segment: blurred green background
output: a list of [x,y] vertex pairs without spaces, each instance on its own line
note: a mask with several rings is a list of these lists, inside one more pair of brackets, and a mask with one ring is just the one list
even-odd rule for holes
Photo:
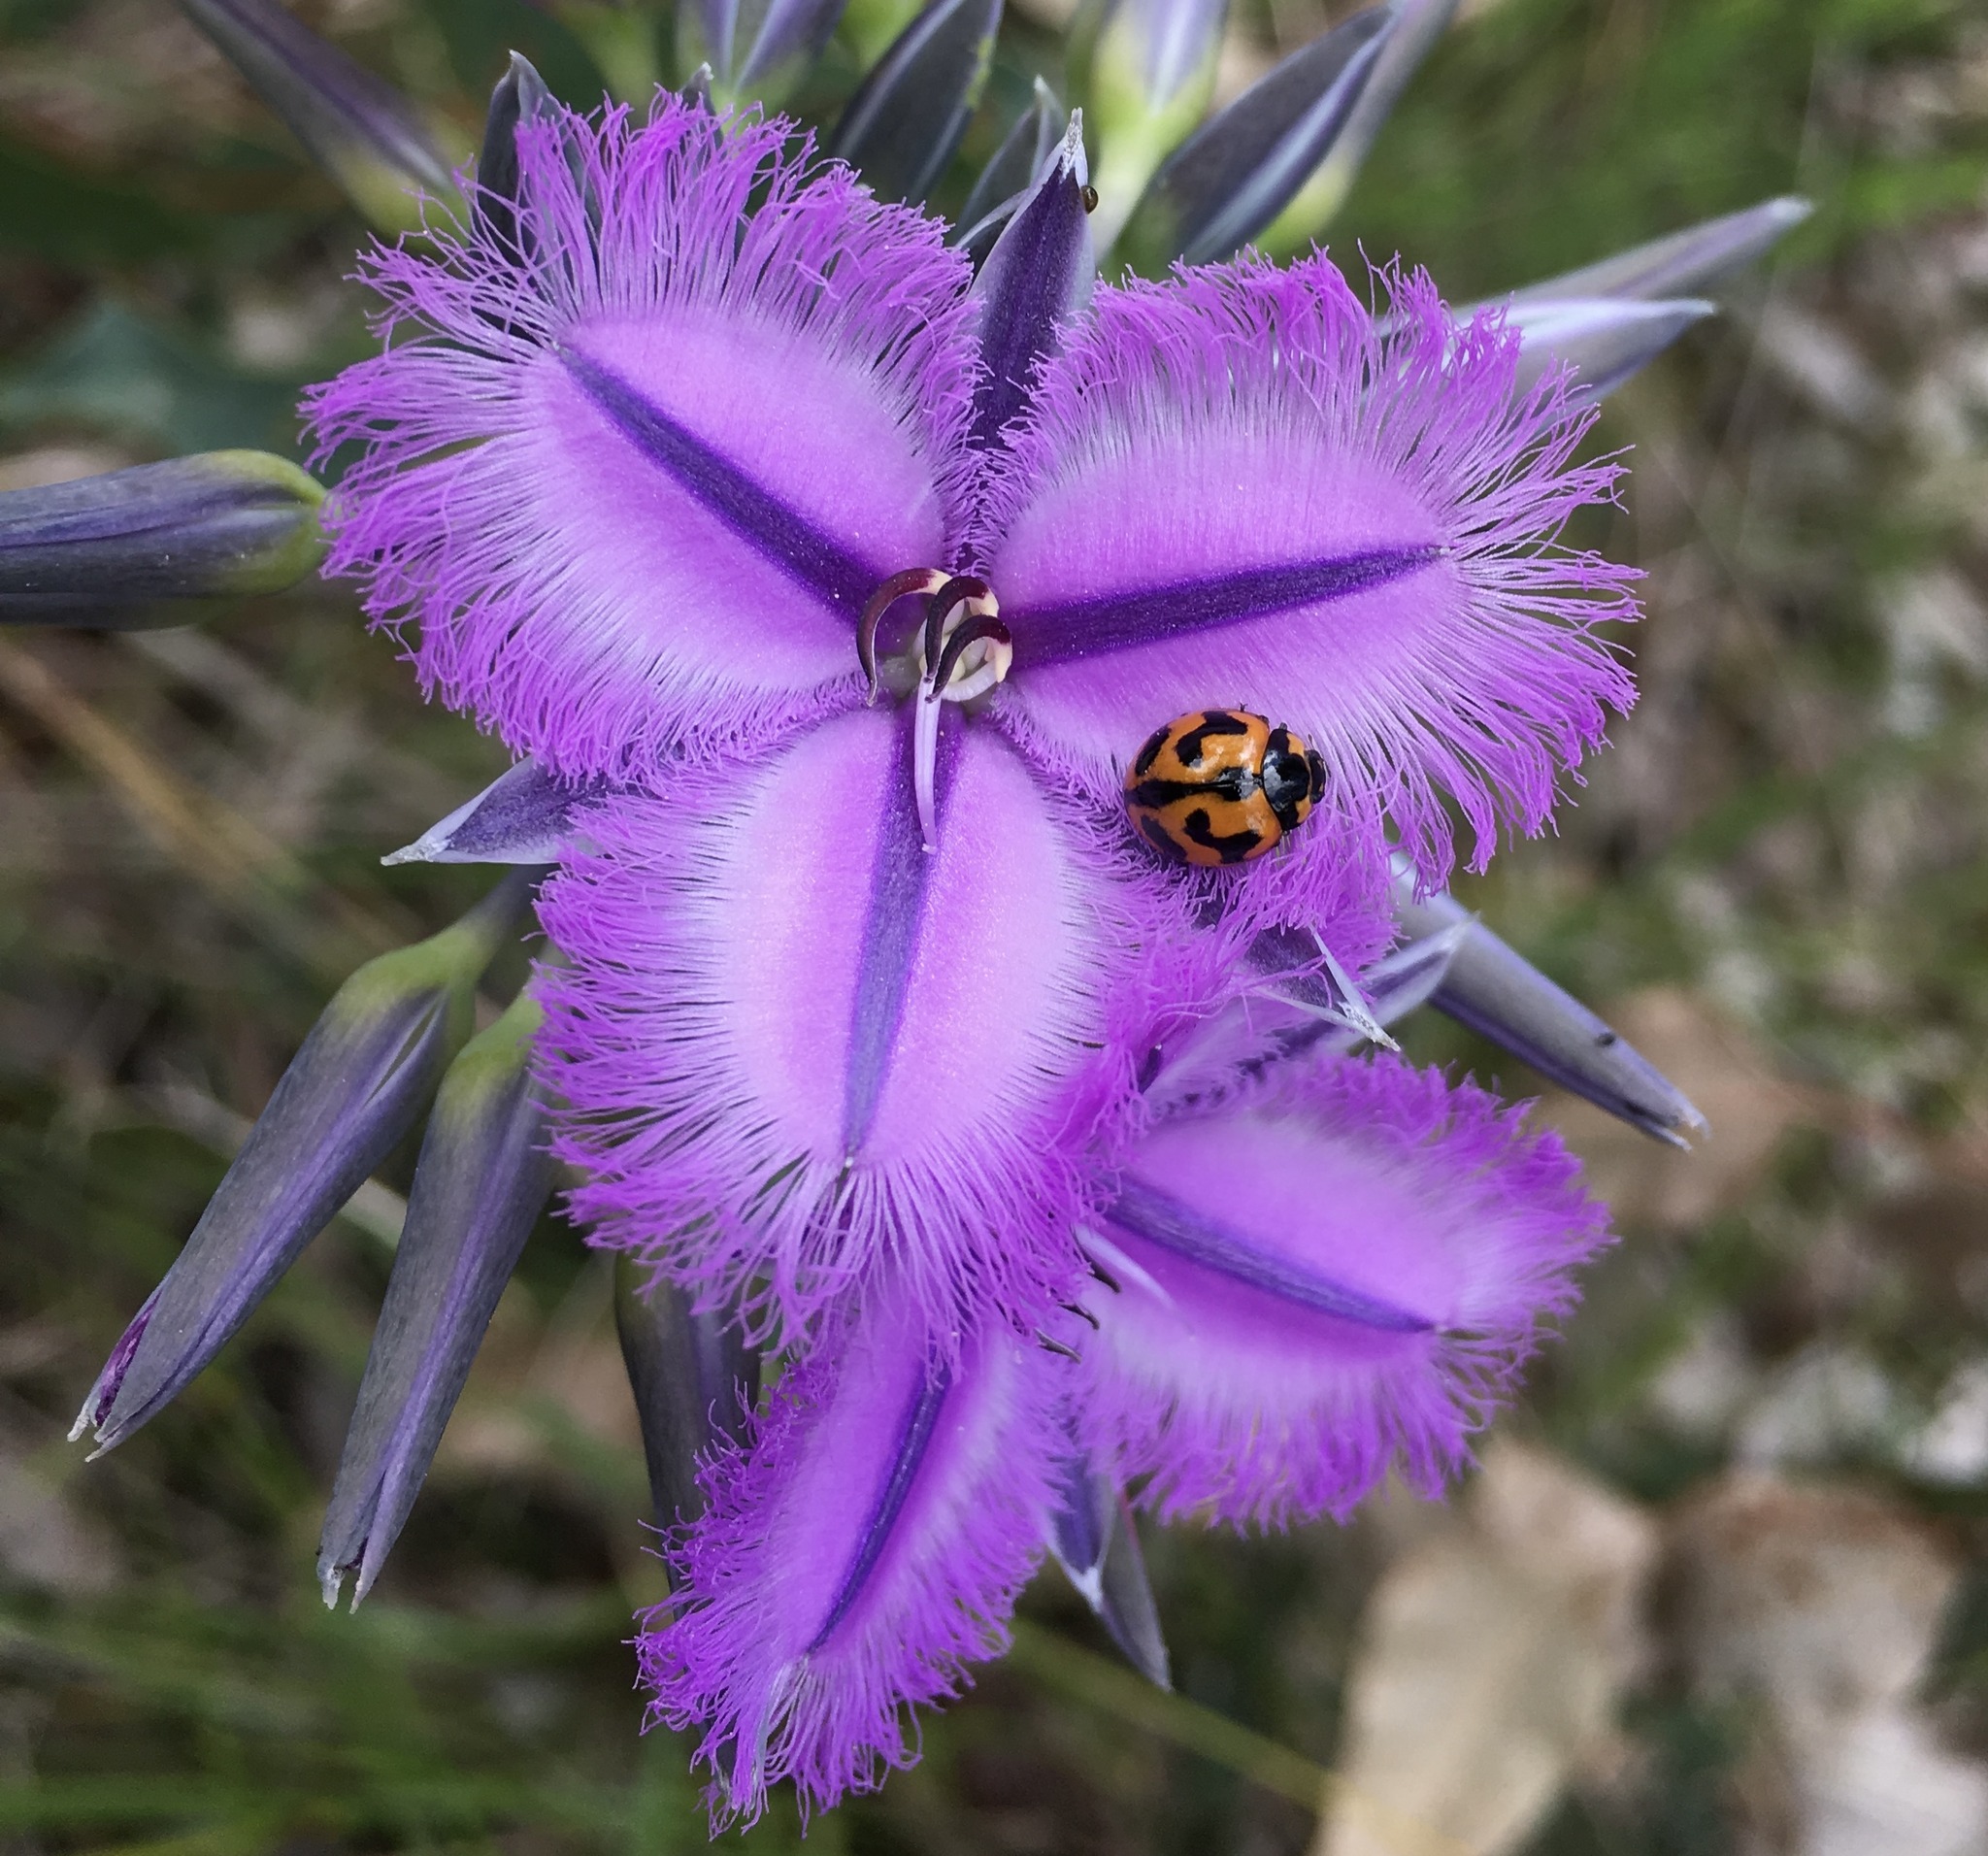
[[[1706,1110],[1714,1139],[1684,1158],[1549,1102],[1616,1202],[1623,1239],[1502,1432],[1481,1487],[1451,1512],[1392,1501],[1352,1526],[1267,1539],[1148,1534],[1178,1693],[1143,1690],[1051,1572],[1028,1595],[1018,1652],[924,1731],[924,1763],[810,1827],[812,1851],[1080,1852],[1968,1852],[1988,1837],[1988,12],[1938,0],[1470,0],[1375,149],[1333,244],[1424,263],[1463,301],[1782,191],[1809,194],[1818,213],[1703,329],[1610,402],[1597,443],[1632,447],[1633,480],[1606,545],[1648,569],[1640,702],[1554,839],[1518,847],[1460,894],[1545,968],[1602,1007]],[[235,608],[196,630],[0,638],[0,1844],[17,1851],[690,1850],[706,1839],[682,1743],[639,1730],[627,1620],[661,1592],[601,1265],[555,1220],[535,1237],[393,1566],[357,1617],[325,1614],[311,1572],[317,1528],[382,1284],[404,1153],[172,1411],[102,1464],[61,1438],[105,1351],[183,1239],[236,1139],[348,964],[452,915],[483,886],[476,872],[377,866],[502,766],[495,746],[417,700],[405,670],[334,588]],[[366,349],[353,216],[168,0],[0,0],[0,488],[221,445],[294,450],[296,392]],[[507,49],[523,49],[569,102],[594,98],[599,14],[496,0],[329,0],[301,14],[473,138]],[[1062,52],[1054,0],[1016,0],[949,201]],[[1231,19],[1224,94],[1350,9],[1275,0]],[[1414,1023],[1409,1047],[1536,1094],[1538,1079],[1439,1023]],[[837,48],[810,98],[831,108],[858,62]],[[768,1851],[795,1841],[790,1810],[746,1839]]]

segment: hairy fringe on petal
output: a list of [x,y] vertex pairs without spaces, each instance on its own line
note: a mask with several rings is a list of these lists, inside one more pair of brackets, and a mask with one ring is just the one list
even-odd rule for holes
[[[1604,739],[1608,710],[1627,711],[1635,694],[1619,649],[1599,628],[1638,616],[1628,588],[1640,573],[1564,544],[1561,532],[1576,510],[1614,501],[1619,464],[1575,459],[1596,410],[1574,396],[1571,372],[1556,369],[1526,392],[1515,389],[1520,341],[1495,310],[1455,325],[1425,272],[1376,271],[1382,312],[1362,305],[1322,251],[1284,270],[1249,251],[1227,264],[1178,268],[1168,282],[1100,286],[1088,315],[1039,372],[1031,414],[1013,429],[977,512],[969,552],[985,561],[1021,509],[1075,457],[1111,455],[1140,436],[1191,442],[1212,423],[1307,438],[1365,460],[1408,487],[1437,522],[1469,597],[1441,648],[1404,658],[1381,702],[1317,747],[1342,807],[1387,814],[1425,885],[1440,887],[1453,856],[1447,795],[1472,836],[1471,869],[1483,868],[1506,825],[1534,835],[1551,818],[1559,779]],[[1076,782],[1097,776],[1084,754],[1034,728],[1021,702],[1008,723],[1041,760]]]
[[782,119],[715,116],[661,92],[649,124],[633,129],[625,108],[519,125],[519,238],[433,226],[423,247],[374,248],[360,273],[386,302],[376,322],[387,348],[307,394],[319,463],[349,445],[361,447],[326,505],[333,545],[324,572],[361,579],[376,626],[418,631],[412,656],[425,688],[560,773],[650,781],[679,752],[763,738],[850,704],[860,692],[852,644],[847,678],[822,688],[762,693],[682,679],[660,687],[637,645],[586,666],[549,660],[529,642],[531,614],[542,609],[589,615],[588,576],[532,519],[516,454],[527,419],[526,374],[566,330],[587,316],[696,305],[795,332],[872,372],[881,398],[932,466],[950,532],[962,531],[974,464],[965,446],[977,368],[966,261],[943,246],[944,226],[908,208],[877,202],[848,167],[816,159],[812,143]]
[[[1137,1080],[1163,1018],[1213,1008],[1242,943],[1233,926],[1195,930],[1177,896],[1115,827],[1044,792],[1041,800],[1080,846],[1077,860],[1094,877],[1096,959],[1081,977],[1099,1024],[1094,1046],[1062,1050],[1050,1102],[992,1104],[972,1147],[954,1142],[927,1163],[865,1167],[845,1177],[838,1158],[785,1150],[755,1101],[751,1080],[724,1059],[723,1004],[708,997],[702,933],[683,900],[713,884],[720,868],[707,835],[657,840],[624,806],[577,816],[575,831],[598,849],[572,857],[540,896],[541,919],[571,964],[546,973],[540,983],[548,1017],[539,1047],[549,1086],[565,1104],[554,1150],[586,1175],[570,1205],[601,1244],[628,1251],[707,1302],[740,1304],[755,1338],[804,1345],[809,1325],[835,1299],[885,1268],[906,1277],[939,1342],[998,1313],[1027,1327],[1085,1271],[1071,1231],[1093,1206],[1099,1170],[1134,1137],[1143,1117]],[[682,819],[723,815],[727,776],[685,777],[665,804]]]
[[[1526,1125],[1530,1104],[1507,1105],[1477,1086],[1385,1055],[1364,1060],[1317,1056],[1271,1066],[1189,1106],[1188,1116],[1296,1115],[1313,1121],[1325,1140],[1354,1143],[1375,1168],[1433,1176],[1459,1199],[1458,1231],[1473,1233],[1474,1282],[1468,1328],[1440,1330],[1397,1360],[1370,1362],[1365,1377],[1299,1410],[1270,1411],[1241,1396],[1219,1372],[1161,1380],[1141,1374],[1109,1345],[1110,1333],[1086,1346],[1078,1417],[1085,1440],[1127,1477],[1147,1477],[1138,1501],[1170,1519],[1201,1509],[1229,1522],[1276,1526],[1325,1513],[1342,1519],[1392,1471],[1431,1498],[1469,1461],[1470,1437],[1487,1424],[1551,1322],[1578,1300],[1573,1272],[1609,1241],[1606,1208],[1586,1194],[1577,1162],[1552,1131]],[[1383,1253],[1395,1234],[1376,1230],[1371,1243]],[[1088,1298],[1109,1323],[1111,1297]]]
[[854,1542],[831,1536],[819,1513],[798,1511],[797,1484],[805,1469],[827,1453],[863,1458],[878,1440],[847,1434],[848,1414],[837,1405],[848,1328],[895,1321],[893,1298],[862,1314],[846,1309],[826,1344],[785,1376],[745,1448],[729,1445],[705,1468],[706,1513],[672,1543],[679,1596],[647,1617],[640,1645],[644,1682],[652,1689],[651,1721],[704,1732],[697,1758],[714,1773],[709,1800],[715,1827],[760,1816],[770,1784],[791,1778],[805,1815],[878,1785],[889,1769],[911,1765],[918,1749],[911,1707],[947,1701],[969,1683],[964,1665],[1004,1654],[1013,1602],[1041,1558],[1053,1498],[1053,1457],[1064,1445],[1058,1415],[1069,1365],[1001,1328],[982,1328],[959,1354],[919,1479],[911,1488],[866,1588],[818,1646],[808,1641],[819,1621],[792,1596],[817,1565],[845,1566]]

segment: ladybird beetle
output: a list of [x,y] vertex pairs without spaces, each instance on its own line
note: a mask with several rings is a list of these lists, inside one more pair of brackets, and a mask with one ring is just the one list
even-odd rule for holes
[[1249,712],[1210,709],[1180,716],[1153,733],[1136,755],[1124,782],[1125,804],[1137,831],[1165,858],[1200,866],[1219,866],[1257,858],[1305,821],[1323,789],[1324,770],[1318,754],[1289,730]]

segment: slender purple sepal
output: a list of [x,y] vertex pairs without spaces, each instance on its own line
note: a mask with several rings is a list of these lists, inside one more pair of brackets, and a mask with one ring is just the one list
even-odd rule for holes
[[194,455],[58,483],[0,493],[0,623],[125,624],[145,621],[182,622],[184,613],[151,612],[155,602],[234,597],[280,591],[307,576],[323,554],[316,517],[324,493],[311,477],[280,457],[255,451],[232,450]]
[[1662,1143],[1684,1148],[1687,1132],[1704,1132],[1706,1118],[1654,1066],[1591,1011],[1541,973],[1444,893],[1416,900],[1406,878],[1396,892],[1397,914],[1408,933],[1419,936],[1447,930],[1461,936],[1441,981],[1429,995],[1430,1005],[1520,1058],[1537,1072]]
[[[1032,753],[1110,806],[1143,739],[1174,717],[1214,705],[1251,710],[1293,729],[1321,756],[1337,819],[1293,836],[1369,831],[1383,812],[1421,870],[1440,873],[1451,859],[1449,799],[1473,836],[1473,865],[1488,859],[1503,824],[1536,832],[1551,816],[1559,782],[1634,693],[1606,623],[1633,617],[1632,571],[1565,546],[1560,535],[1575,510],[1612,497],[1616,466],[1577,460],[1594,409],[1576,403],[1564,377],[1518,388],[1519,340],[1489,315],[1456,329],[1425,276],[1380,275],[1391,302],[1375,315],[1321,254],[1283,271],[1252,258],[1153,283],[1099,288],[1088,315],[1043,373],[1028,419],[1012,433],[975,543],[1015,642],[1013,671],[998,709]],[[1242,867],[1256,882],[1276,878],[1277,858]]]
[[1014,1599],[1043,1552],[1061,1441],[1057,1406],[1073,1368],[997,1323],[962,1337],[949,1363],[938,1362],[917,1340],[922,1324],[904,1291],[879,1280],[801,1366],[788,1370],[747,1449],[723,1448],[705,1474],[706,1512],[673,1548],[679,1598],[653,1617],[640,1647],[656,1719],[705,1733],[697,1757],[713,1771],[713,1820],[756,1819],[771,1783],[791,1778],[806,1812],[877,1786],[888,1768],[909,1765],[916,1747],[910,1708],[957,1694],[968,1664],[1001,1654]]
[[640,1267],[625,1255],[615,1258],[615,1309],[617,1333],[640,1422],[655,1526],[664,1531],[698,1518],[705,1503],[698,1475],[700,1464],[726,1441],[743,1447],[758,1396],[761,1361],[724,1309],[699,1309],[682,1290],[665,1279],[643,1283]]
[[545,1109],[527,1064],[542,1011],[527,993],[492,1027],[466,1045],[443,1081],[418,1158],[404,1227],[319,1541],[317,1573],[327,1607],[335,1607],[347,1575],[352,1575],[354,1609],[371,1589],[414,1505],[493,1313],[553,1184]]
[[1097,271],[1083,191],[1088,182],[1080,115],[1073,115],[1056,157],[1004,229],[977,276],[972,293],[979,315],[978,330],[984,373],[976,392],[972,443],[990,447],[1026,405],[1028,390],[1039,367],[1060,343],[1060,331],[1089,301]]
[[874,200],[846,168],[818,162],[783,122],[722,118],[660,92],[653,121],[632,132],[625,113],[518,120],[514,230],[371,253],[367,275],[386,300],[387,348],[311,396],[319,445],[362,447],[330,502],[334,572],[361,577],[377,622],[418,625],[415,664],[427,686],[562,776],[655,779],[676,757],[758,745],[861,699],[854,624],[876,581],[906,567],[946,559],[964,520],[975,356],[967,260],[944,249],[939,224]]
[[559,108],[535,67],[520,54],[513,50],[509,68],[492,91],[476,170],[476,185],[471,203],[479,229],[522,260],[530,254],[519,239],[516,211],[520,182],[517,143],[518,125],[556,117]]
[[1057,1481],[1056,1504],[1050,1522],[1049,1544],[1059,1564],[1129,1663],[1163,1690],[1172,1687],[1169,1659],[1131,1508],[1113,1476],[1096,1468],[1077,1446],[1061,1460]]
[[392,232],[419,225],[418,195],[423,191],[446,202],[455,198],[450,167],[411,100],[304,25],[277,0],[181,0],[182,9],[217,46],[320,166],[375,223]]
[[481,792],[431,827],[415,841],[381,859],[387,866],[417,862],[537,865],[557,862],[568,840],[573,816],[586,806],[599,801],[610,790],[606,782],[562,780],[535,761],[527,758],[514,765]]
[[1088,1445],[1128,1478],[1149,1477],[1139,1499],[1170,1516],[1205,1507],[1228,1521],[1278,1522],[1327,1512],[1342,1517],[1392,1468],[1431,1494],[1457,1466],[1547,1320],[1573,1304],[1572,1270],[1606,1239],[1605,1211],[1580,1189],[1576,1165],[1553,1135],[1525,1129],[1521,1110],[1387,1056],[1365,1062],[1324,1057],[1272,1066],[1216,1100],[1159,1120],[1126,1168],[1117,1204],[1083,1239],[1110,1283],[1084,1296],[1101,1329],[1086,1341],[1078,1420]]

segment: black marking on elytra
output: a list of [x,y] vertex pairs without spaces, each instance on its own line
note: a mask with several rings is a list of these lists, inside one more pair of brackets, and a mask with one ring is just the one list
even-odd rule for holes
[[1152,734],[1143,745],[1134,763],[1132,772],[1135,779],[1142,779],[1148,773],[1167,744],[1170,730],[1164,727]]
[[1185,799],[1203,800],[1212,797],[1235,803],[1245,801],[1256,793],[1260,784],[1258,776],[1242,767],[1224,768],[1211,779],[1192,781],[1159,779],[1145,779],[1131,789],[1127,799],[1133,806],[1157,810]]
[[1218,834],[1213,831],[1210,813],[1198,808],[1188,813],[1182,823],[1183,834],[1197,845],[1216,851],[1223,863],[1241,862],[1263,843],[1262,835],[1252,828],[1239,833]]
[[1148,815],[1139,817],[1137,821],[1141,833],[1154,849],[1170,860],[1178,861],[1181,855],[1179,847],[1162,824],[1155,818]]
[[1183,765],[1191,767],[1200,764],[1204,745],[1208,738],[1249,734],[1250,723],[1226,711],[1210,710],[1203,713],[1197,725],[1177,737],[1175,743],[1175,753]]

